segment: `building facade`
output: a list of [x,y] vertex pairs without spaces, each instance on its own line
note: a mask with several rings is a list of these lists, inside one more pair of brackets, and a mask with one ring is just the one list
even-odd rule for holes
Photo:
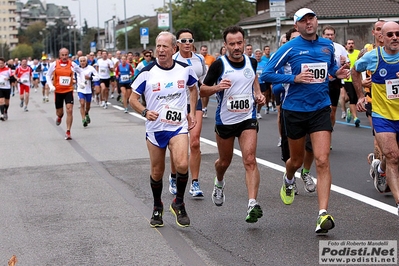
[[11,50],[17,46],[18,42],[18,36],[17,38],[18,30],[18,23],[15,18],[16,4],[16,0],[0,0],[0,46],[4,48],[4,45],[8,45]]

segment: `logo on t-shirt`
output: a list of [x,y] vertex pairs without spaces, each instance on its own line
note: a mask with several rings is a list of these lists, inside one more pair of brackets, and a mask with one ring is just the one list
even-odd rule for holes
[[184,84],[184,80],[179,80],[177,81],[178,89],[183,89],[185,87]]

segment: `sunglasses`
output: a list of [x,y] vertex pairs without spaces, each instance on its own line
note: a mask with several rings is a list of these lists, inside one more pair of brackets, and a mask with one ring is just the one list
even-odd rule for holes
[[194,42],[194,39],[178,39],[177,42],[184,44],[189,43],[190,43],[190,44]]
[[392,38],[395,34],[396,37],[399,37],[399,31],[395,31],[397,32],[387,32],[386,35],[388,38]]
[[148,55],[144,55],[144,57],[151,57],[151,55],[147,54]]

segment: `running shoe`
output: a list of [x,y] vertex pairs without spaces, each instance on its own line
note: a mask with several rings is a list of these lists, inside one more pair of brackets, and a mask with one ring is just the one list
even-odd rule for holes
[[286,173],[284,173],[283,178],[283,184],[280,191],[280,197],[284,204],[289,205],[293,203],[295,195],[294,186],[294,184],[290,184],[286,183],[285,178],[286,180]]
[[350,108],[347,108],[346,121],[348,123],[350,123],[352,118],[352,114],[351,113]]
[[26,105],[24,108],[24,112],[28,112],[29,111]]
[[43,101],[44,104],[46,101],[45,97],[44,96],[42,101]]
[[114,99],[114,93],[111,93],[111,99]]
[[153,228],[158,227],[162,227],[164,226],[162,216],[163,218],[163,207],[155,207],[154,205],[153,213],[150,222],[150,226]]
[[56,121],[56,125],[59,126],[61,124],[62,118],[57,116]]
[[125,108],[124,111],[124,113],[128,113],[128,108]]
[[49,98],[47,96],[46,98],[46,102],[49,102]]
[[375,156],[374,153],[369,153],[367,157],[368,164],[371,165],[371,164],[375,157],[373,156]]
[[117,98],[115,99],[119,102],[121,99],[121,94],[118,94]]
[[20,105],[21,109],[23,107],[24,103],[23,99],[22,101],[21,99]]
[[304,189],[308,192],[310,193],[315,192],[316,188],[316,185],[313,180],[314,177],[308,172],[309,173],[303,173],[303,169],[301,172],[301,177],[304,183]]
[[296,182],[296,178],[294,175],[294,180],[293,187],[295,195],[298,195],[299,193]]
[[190,187],[189,193],[194,197],[203,197],[203,192],[200,188],[199,182],[198,181],[194,181],[194,183],[193,181]]
[[222,206],[225,200],[224,189],[224,183],[222,187],[221,187],[217,185],[216,186],[216,182],[217,178],[215,176],[215,182],[213,191],[212,196],[212,202],[217,206]]
[[1,121],[5,121],[4,115],[0,115],[0,119]]
[[375,176],[374,175],[374,170],[372,166],[371,165],[374,160],[375,160],[374,153],[370,153],[367,157],[367,160],[370,166],[369,173],[370,178],[374,180]]
[[4,121],[8,120],[8,113],[4,113]]
[[105,106],[105,102],[103,100],[101,103],[101,107],[104,107]]
[[379,173],[378,170],[381,161],[377,159],[374,159],[372,162],[371,166],[373,170],[374,174],[374,186],[378,192],[383,193],[386,191],[387,187],[386,177],[385,173]]
[[176,218],[176,224],[181,227],[188,227],[190,224],[190,220],[185,209],[185,203],[177,204],[174,199],[172,203],[170,206],[170,210],[172,213]]
[[341,119],[345,119],[346,117],[346,113],[347,112],[343,111],[342,110]]
[[106,109],[108,109],[108,105],[109,104],[105,103],[103,108]]
[[171,175],[169,175],[169,191],[172,195],[176,195],[177,191],[176,183],[176,179],[171,177]]
[[83,127],[87,127],[88,123],[87,123],[86,119],[84,119],[82,120],[83,126]]
[[281,147],[281,138],[280,136],[277,146],[280,147]]
[[90,124],[91,122],[90,116],[87,114],[85,117],[87,124]]
[[354,118],[355,127],[359,127],[360,125],[360,119],[356,117],[357,118]]
[[324,234],[335,227],[335,225],[333,217],[325,212],[323,212],[323,213],[319,215],[317,219],[316,228],[315,232],[319,234]]
[[207,118],[207,109],[205,108],[206,109],[202,109],[203,113],[203,118]]
[[65,140],[71,140],[72,138],[71,139],[71,135],[70,131],[66,131],[65,138]]
[[258,114],[256,115],[257,119],[262,119],[262,115],[260,113],[256,113]]
[[256,204],[249,206],[247,211],[247,215],[245,219],[246,222],[249,223],[254,223],[258,221],[258,219],[262,217],[263,216],[263,212],[260,206],[256,203]]
[[269,107],[267,107],[265,111],[265,114],[269,114]]

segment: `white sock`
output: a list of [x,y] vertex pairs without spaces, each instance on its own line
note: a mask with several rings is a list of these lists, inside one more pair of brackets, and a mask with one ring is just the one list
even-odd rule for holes
[[215,180],[215,185],[221,188],[224,187],[225,182],[223,181],[225,180],[219,181],[216,177]]
[[288,176],[285,176],[285,182],[288,184],[293,184],[295,180],[293,177],[291,180],[286,177]]
[[257,204],[257,203],[256,199],[252,199],[254,198],[250,199],[249,198],[248,207],[250,206],[253,206]]
[[320,211],[319,209],[319,215],[323,214],[321,213],[328,212],[324,209],[321,209]]

